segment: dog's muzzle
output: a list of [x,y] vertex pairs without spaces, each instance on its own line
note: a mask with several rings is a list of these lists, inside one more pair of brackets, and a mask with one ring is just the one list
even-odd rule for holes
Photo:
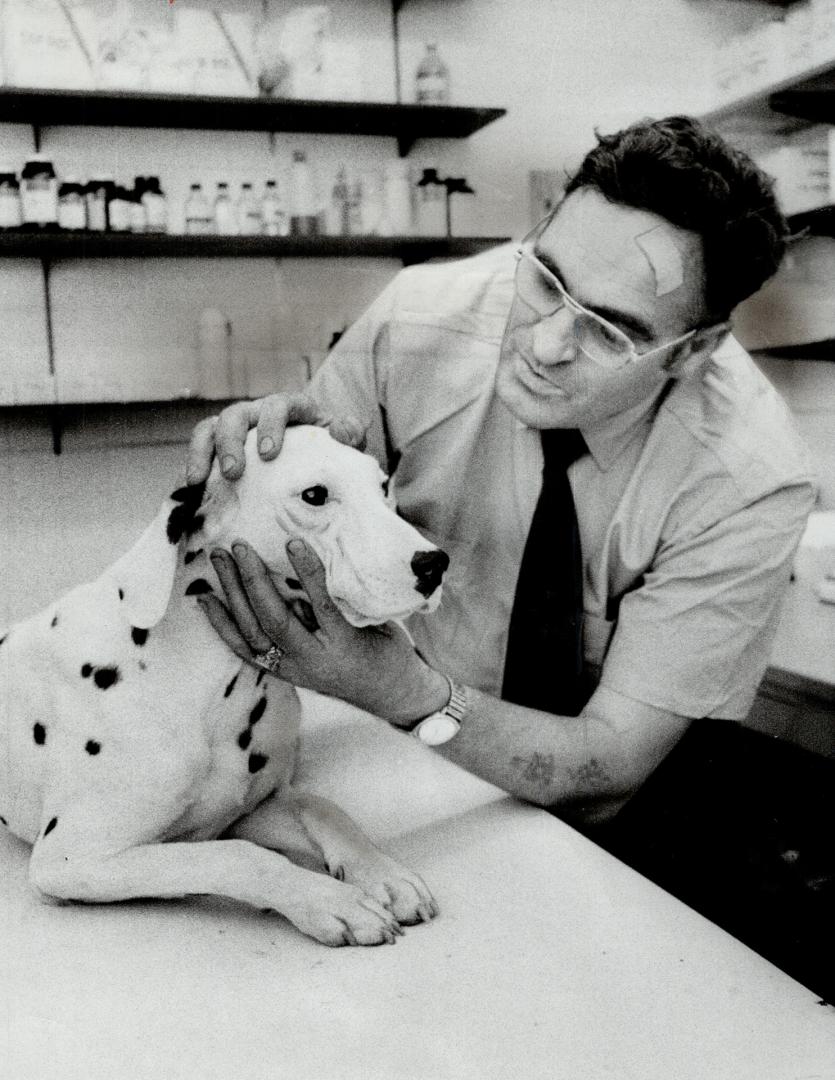
[[287,652],[277,644],[273,644],[264,652],[253,655],[252,659],[254,664],[272,674],[277,674],[281,660]]

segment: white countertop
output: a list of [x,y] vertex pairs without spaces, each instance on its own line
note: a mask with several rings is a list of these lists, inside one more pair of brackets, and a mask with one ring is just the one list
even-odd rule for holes
[[323,721],[318,700],[306,729],[302,783],[336,799],[385,847],[425,877],[442,908],[432,924],[408,929],[395,947],[329,949],[303,936],[282,919],[222,901],[138,902],[105,906],[45,906],[31,896],[26,881],[27,848],[6,834],[0,835],[0,1073],[3,1080],[295,1080],[646,1080],[828,1080],[835,1075],[835,1010],[753,953],[547,814],[514,802],[405,737],[343,709],[335,722]]

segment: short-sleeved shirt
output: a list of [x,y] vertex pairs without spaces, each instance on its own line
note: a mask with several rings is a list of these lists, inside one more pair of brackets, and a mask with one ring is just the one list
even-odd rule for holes
[[[582,432],[591,451],[569,469],[579,525],[584,565],[584,647],[586,660],[604,685],[628,697],[688,717],[745,718],[764,672],[794,554],[816,493],[808,457],[782,400],[740,345],[729,335],[699,375],[669,380],[652,400]],[[451,557],[439,610],[411,620],[409,629],[428,662],[452,677],[497,696],[500,691],[511,608],[526,537],[541,485],[542,452],[539,432],[516,419],[494,393],[500,346],[513,295],[513,250],[507,246],[462,262],[406,268],[339,342],[314,380],[312,391],[327,413],[354,417],[368,426],[368,448],[394,475],[398,511]]]

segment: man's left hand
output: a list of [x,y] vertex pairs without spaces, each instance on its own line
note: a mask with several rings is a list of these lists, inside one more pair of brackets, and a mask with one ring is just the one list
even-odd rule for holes
[[315,622],[302,609],[297,612],[277,591],[266,566],[255,551],[242,541],[234,541],[232,554],[220,548],[212,552],[212,561],[225,592],[226,606],[217,597],[207,594],[200,600],[214,629],[238,656],[257,667],[256,657],[277,645],[282,657],[274,673],[292,684],[338,698],[396,723],[405,724],[443,708],[450,693],[447,679],[422,661],[402,627],[392,623],[374,627],[356,628],[345,619],[327,591],[324,566],[313,551],[301,540],[291,540],[287,546],[288,555],[309,600]]

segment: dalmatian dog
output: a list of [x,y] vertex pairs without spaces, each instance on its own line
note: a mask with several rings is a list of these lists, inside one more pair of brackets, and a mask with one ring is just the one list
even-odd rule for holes
[[[272,463],[260,460],[250,433],[243,479],[229,484],[215,466],[205,485],[176,490],[132,549],[93,582],[82,585],[0,637],[0,823],[33,846],[29,869],[32,887],[46,900],[92,902],[214,894],[278,912],[303,932],[328,945],[393,943],[404,925],[428,921],[438,910],[424,881],[375,847],[338,807],[292,788],[300,719],[300,702],[294,687],[238,659],[214,632],[196,600],[203,591],[220,588],[209,558],[210,549],[241,537],[260,554],[281,594],[290,602],[304,596],[284,549],[289,536],[302,536],[324,562],[330,594],[352,625],[378,624],[437,607],[448,558],[397,515],[385,491],[385,478],[373,458],[336,441],[322,428],[306,425],[288,428],[281,453]],[[327,874],[310,868],[314,855]]]

